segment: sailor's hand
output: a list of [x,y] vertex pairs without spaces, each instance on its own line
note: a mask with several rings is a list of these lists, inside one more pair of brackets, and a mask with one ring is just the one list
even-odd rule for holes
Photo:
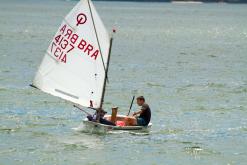
[[135,116],[136,114],[136,112],[134,112],[132,116]]

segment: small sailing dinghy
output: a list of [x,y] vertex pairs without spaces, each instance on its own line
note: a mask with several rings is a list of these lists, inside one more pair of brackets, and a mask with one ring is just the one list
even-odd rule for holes
[[[42,91],[61,98],[83,107],[94,109],[99,113],[102,111],[107,80],[107,75],[109,64],[111,51],[111,47],[113,39],[108,33],[91,0],[81,0],[69,13],[63,20],[61,25],[52,40],[46,52],[42,62],[38,70],[31,86],[39,89]],[[104,131],[111,130],[143,130],[151,127],[151,123],[148,127],[138,126],[131,126],[127,124],[120,126],[111,126],[91,121],[85,119],[83,122],[86,128],[93,129],[100,129]],[[116,112],[114,118],[115,122],[119,121],[123,121],[132,117],[121,115],[116,115]],[[104,118],[112,121],[112,116],[105,116]]]

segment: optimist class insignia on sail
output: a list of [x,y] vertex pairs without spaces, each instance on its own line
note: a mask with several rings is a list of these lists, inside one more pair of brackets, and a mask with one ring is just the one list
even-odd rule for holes
[[[94,45],[87,40],[86,37],[84,39],[81,35],[86,36],[86,34],[77,34],[69,24],[64,21],[60,27],[57,33],[53,39],[48,50],[48,53],[59,61],[63,63],[66,63],[69,58],[68,53],[69,55],[74,49],[78,49],[79,55],[83,57],[84,58],[90,58],[93,60],[97,60],[97,59],[100,54],[100,52],[96,45]],[[72,26],[77,27],[84,26],[87,24],[88,20],[86,14],[82,13],[79,13],[75,19],[76,19],[76,25],[72,25]],[[70,54],[72,55],[74,55],[75,54]]]

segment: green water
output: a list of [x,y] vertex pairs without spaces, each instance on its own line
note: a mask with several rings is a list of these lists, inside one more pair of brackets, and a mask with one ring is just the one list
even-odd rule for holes
[[[51,164],[66,165],[98,164],[111,165],[119,164],[172,165],[245,165],[247,161],[247,31],[247,5],[234,5],[221,3],[199,4],[144,3],[124,2],[94,2],[109,32],[114,26],[117,30],[114,41],[109,76],[110,83],[107,88],[107,92],[105,100],[105,109],[109,111],[111,106],[116,105],[120,107],[120,113],[126,114],[133,93],[145,96],[153,111],[152,118],[153,128],[149,135],[142,135],[127,133],[119,133],[104,135],[93,135],[74,131],[72,128],[77,127],[85,116],[73,108],[72,104],[29,87],[50,41],[65,15],[75,5],[76,1],[48,0],[0,0],[0,7],[0,153],[0,165],[47,165]],[[138,108],[135,104],[134,109]]]

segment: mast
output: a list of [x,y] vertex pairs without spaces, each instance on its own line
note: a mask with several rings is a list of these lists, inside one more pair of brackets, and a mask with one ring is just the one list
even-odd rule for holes
[[113,39],[111,36],[110,40],[110,44],[108,54],[107,66],[105,66],[104,61],[102,54],[102,53],[98,37],[97,31],[96,29],[94,20],[92,12],[91,7],[89,0],[87,0],[88,2],[88,4],[92,20],[94,29],[96,36],[97,41],[100,53],[102,62],[104,68],[105,74],[103,88],[101,96],[101,99],[100,108],[98,109],[100,113],[101,109],[102,110],[104,99],[105,94],[106,82],[108,82],[108,76],[107,76],[109,65],[111,51]]
[[111,52],[112,47],[113,37],[110,38],[110,43],[108,55],[107,66],[105,72],[104,82],[103,89],[101,97],[101,100],[100,109],[102,109],[104,100],[105,92],[106,85],[107,79],[107,77],[109,65]]

